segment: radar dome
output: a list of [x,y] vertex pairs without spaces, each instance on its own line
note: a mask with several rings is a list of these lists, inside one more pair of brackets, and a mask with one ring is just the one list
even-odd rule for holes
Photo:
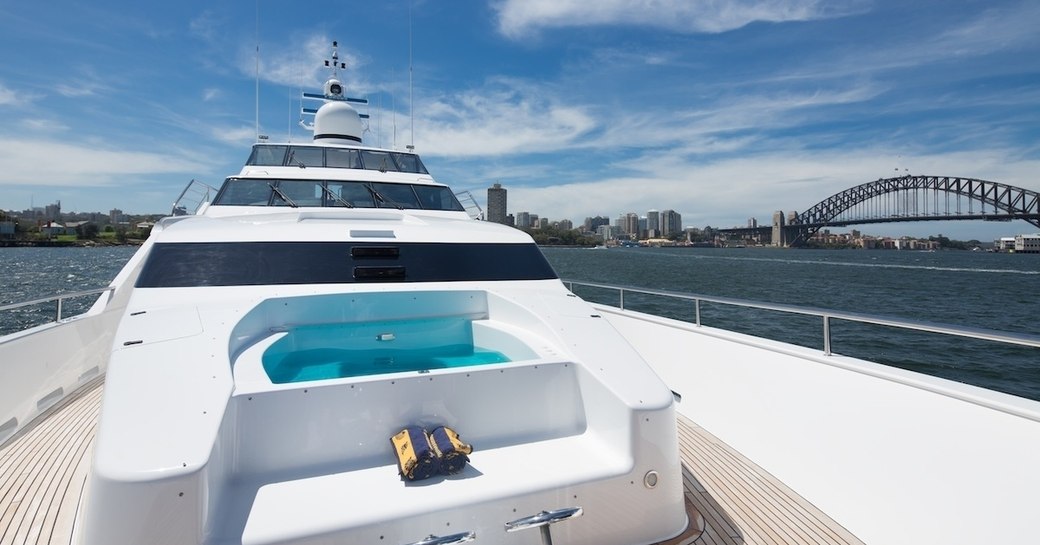
[[320,107],[315,115],[314,126],[314,140],[335,143],[362,143],[363,126],[358,113],[354,108],[345,102],[336,101],[326,103]]

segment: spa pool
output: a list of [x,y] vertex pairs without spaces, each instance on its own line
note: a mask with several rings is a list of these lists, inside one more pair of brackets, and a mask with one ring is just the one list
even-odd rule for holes
[[262,365],[269,379],[276,384],[468,366],[495,364],[512,361],[505,353],[474,344],[474,320],[462,317],[443,317],[439,318],[311,325],[289,328],[262,353]]

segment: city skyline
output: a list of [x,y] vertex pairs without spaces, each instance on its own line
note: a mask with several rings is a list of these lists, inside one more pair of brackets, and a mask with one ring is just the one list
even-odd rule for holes
[[[607,221],[606,225],[618,228],[621,233],[631,233],[633,217],[636,223],[644,225],[638,232],[653,228],[655,221],[663,213],[673,213],[682,216],[669,208],[662,211],[655,208],[648,209],[645,216],[640,216],[638,212],[620,212],[612,218],[608,215],[586,216],[582,222],[574,222],[567,218],[552,219],[530,211],[520,211],[513,214],[508,214],[507,188],[497,182],[487,189],[488,211],[492,200],[496,200],[496,209],[500,210],[502,218],[513,220],[500,222],[517,227],[521,226],[516,217],[534,218],[550,225],[561,222],[573,225],[589,225],[590,220],[601,218]],[[932,225],[947,225],[953,223],[993,223],[968,220],[955,221],[927,221],[902,223],[897,226],[881,223],[868,223],[855,227],[830,227],[825,230],[830,234],[847,235],[856,234],[863,229],[862,225],[882,228],[867,236],[882,238],[925,238],[943,236],[956,240],[988,242],[1018,235],[1031,234],[1040,232],[1032,225],[1022,220],[1016,220],[1015,223],[1025,226],[1024,230],[1015,231],[1004,228],[996,235],[989,237],[984,236],[950,237],[948,232],[933,230],[924,234],[918,229],[907,230],[904,226],[917,224]],[[750,228],[775,224],[779,220],[782,225],[788,223],[795,213],[778,210],[772,213],[771,221],[761,222],[755,217],[747,218],[744,225],[707,225],[699,226],[680,223],[679,228],[673,232],[670,228],[663,236],[668,236],[680,231],[709,227],[716,229]],[[536,229],[540,227],[528,219],[527,227]],[[585,231],[596,232],[594,227]],[[999,222],[1007,225],[1011,222]],[[774,245],[779,241],[773,240]]]

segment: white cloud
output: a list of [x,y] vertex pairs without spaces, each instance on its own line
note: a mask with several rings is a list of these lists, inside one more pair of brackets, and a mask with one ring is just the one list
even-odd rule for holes
[[193,19],[189,23],[189,31],[194,35],[199,37],[208,42],[213,42],[219,34],[219,28],[223,22],[216,16],[212,10],[207,9]]
[[27,118],[21,120],[18,124],[25,129],[36,132],[64,132],[69,130],[69,126],[56,119],[50,118]]
[[199,172],[205,169],[205,164],[191,157],[158,153],[105,149],[91,143],[72,143],[56,140],[13,138],[0,136],[0,168],[6,173],[0,179],[0,185],[60,185],[74,187],[97,187],[125,183],[125,176]]
[[935,39],[933,51],[938,54],[979,56],[1001,50],[1017,48],[1027,44],[1038,44],[1038,37],[1036,23],[1040,18],[1040,4],[1033,2],[1022,2],[1021,4],[989,9],[965,22],[942,33]]
[[[310,92],[314,86],[326,80],[330,72],[324,65],[324,60],[331,60],[332,44],[333,40],[323,35],[308,35],[306,39],[290,41],[292,45],[268,45],[260,50],[260,76],[265,81],[292,88],[303,87]],[[341,45],[338,49],[339,62],[346,64],[346,70],[340,70],[338,76],[349,91],[365,85],[359,81],[359,67],[363,65],[362,58]],[[239,66],[243,66],[243,73],[254,77],[255,49],[242,52]]]
[[256,141],[257,132],[255,126],[237,126],[233,127],[212,127],[210,135],[214,139],[240,148],[244,146],[247,147]]
[[499,31],[510,38],[520,38],[545,28],[555,28],[608,25],[632,25],[656,27],[684,33],[719,33],[739,28],[754,22],[805,21],[838,16],[858,11],[860,2],[850,2],[840,8],[818,0],[722,0],[706,1],[674,0],[646,0],[639,2],[628,0],[600,0],[593,2],[582,0],[504,0],[496,6],[499,17]]
[[19,106],[24,105],[27,101],[23,96],[8,88],[2,84],[0,84],[0,106]]
[[202,98],[204,102],[208,102],[217,98],[221,95],[221,90],[217,88],[208,88],[203,90]]
[[499,79],[486,88],[438,98],[424,104],[418,124],[423,127],[417,144],[429,154],[458,156],[486,156],[553,151],[574,147],[576,140],[596,126],[595,120],[580,107],[563,104],[553,99],[539,87],[516,80]]

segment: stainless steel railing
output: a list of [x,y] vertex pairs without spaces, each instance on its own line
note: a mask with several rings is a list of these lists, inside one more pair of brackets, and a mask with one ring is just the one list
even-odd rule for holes
[[927,332],[1040,348],[1040,336],[1005,332],[988,329],[958,326],[890,317],[773,303],[768,303],[739,299],[634,287],[575,281],[564,279],[564,284],[573,292],[576,285],[617,291],[619,301],[618,308],[625,311],[625,293],[636,293],[690,301],[694,303],[693,323],[697,328],[701,326],[701,303],[706,302],[725,305],[819,317],[822,321],[823,333],[823,353],[831,356],[831,320],[839,320],[885,326],[894,328]]
[[64,301],[71,299],[109,293],[109,297],[115,288],[111,286],[102,288],[57,294],[47,297],[4,305],[0,306],[0,312],[8,311],[26,307],[41,305],[53,302],[55,303],[55,309],[53,322],[60,322],[63,318],[63,309]]

